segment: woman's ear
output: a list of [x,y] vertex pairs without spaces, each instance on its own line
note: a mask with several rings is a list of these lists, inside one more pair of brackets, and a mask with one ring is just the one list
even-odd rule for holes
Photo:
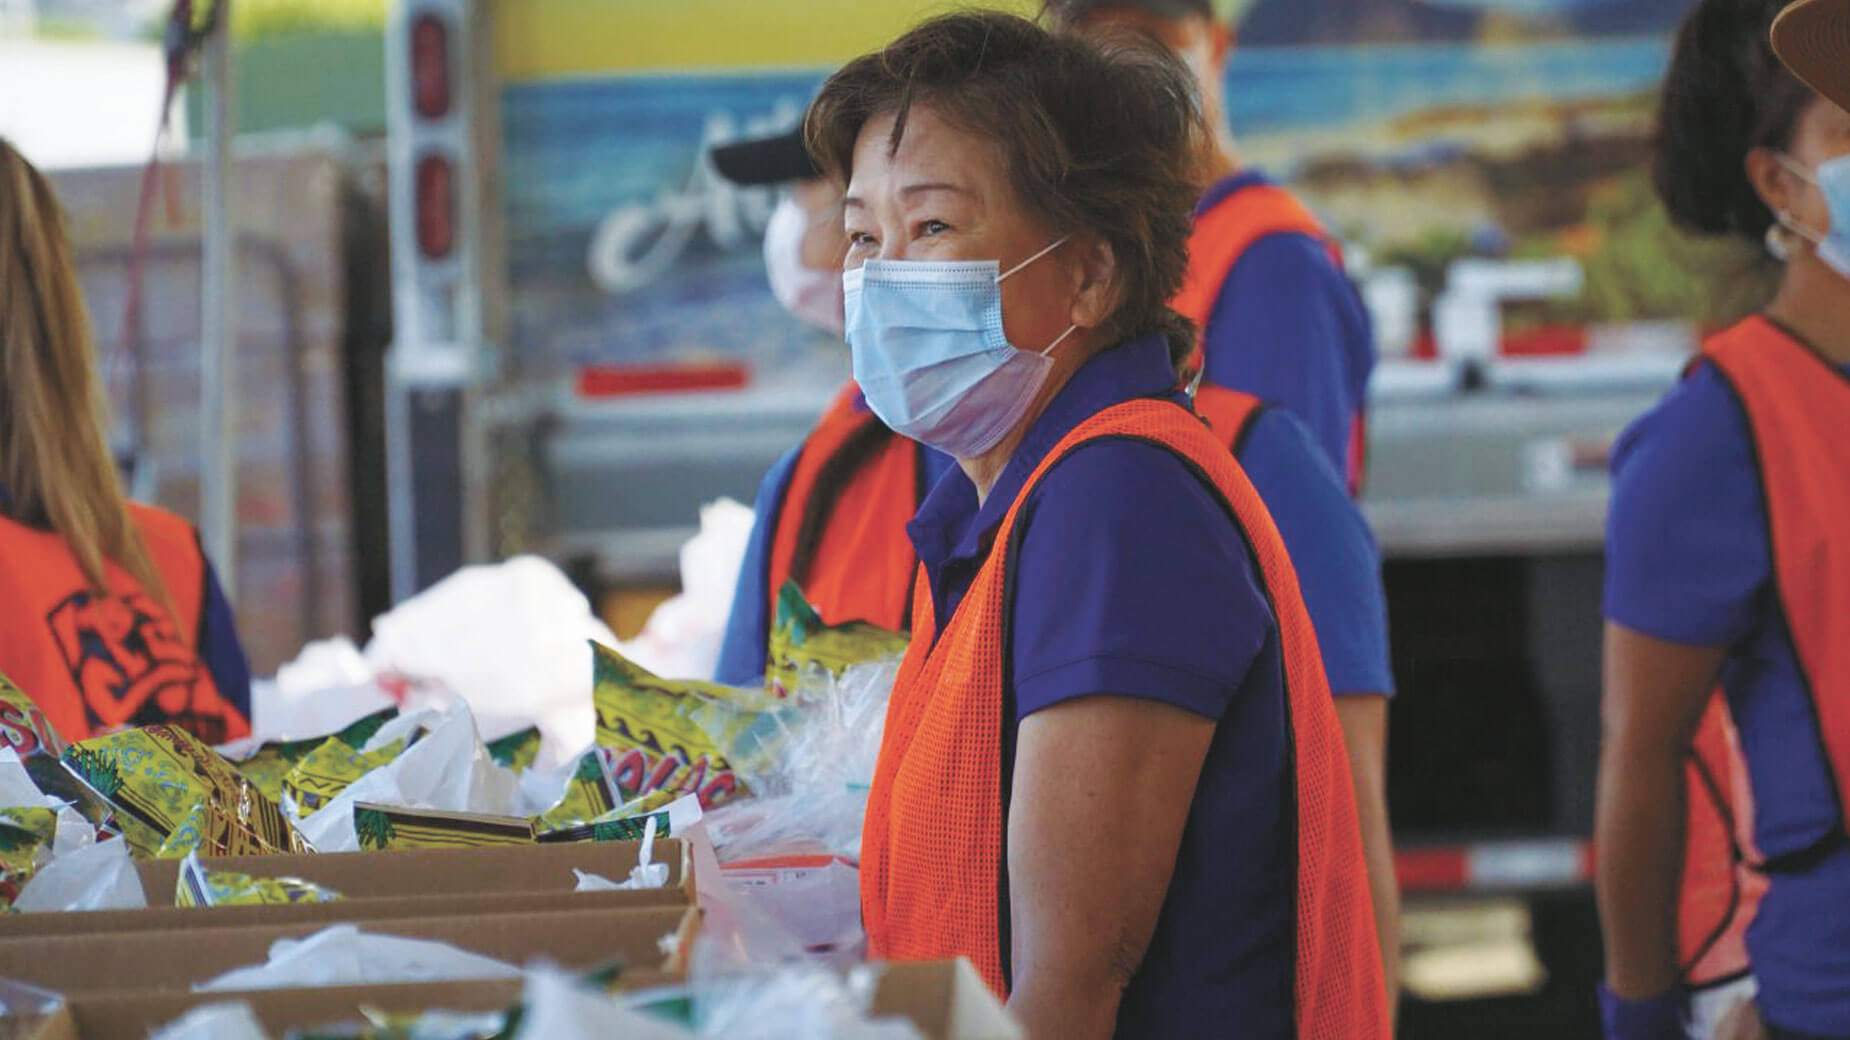
[[1743,161],[1747,178],[1761,200],[1777,218],[1790,212],[1794,195],[1798,188],[1796,175],[1782,162],[1778,153],[1767,147],[1757,147],[1749,151]]
[[1087,236],[1080,240],[1074,270],[1075,293],[1069,322],[1084,330],[1102,327],[1117,309],[1119,292],[1115,252],[1107,240],[1099,236]]

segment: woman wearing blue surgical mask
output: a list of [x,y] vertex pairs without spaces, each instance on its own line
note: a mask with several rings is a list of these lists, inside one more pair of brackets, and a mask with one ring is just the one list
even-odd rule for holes
[[[1805,0],[1785,12],[1774,0],[1702,0],[1681,29],[1665,88],[1655,169],[1658,191],[1673,218],[1689,231],[1740,238],[1783,266],[1777,291],[1760,312],[1711,338],[1678,386],[1625,433],[1615,448],[1607,551],[1605,725],[1597,814],[1598,886],[1606,946],[1605,1019],[1609,1037],[1850,1037],[1850,678],[1850,114],[1782,68],[1773,46],[1814,54],[1817,89],[1850,100],[1850,2]],[[1740,913],[1762,889],[1757,914]]]
[[1349,769],[1317,646],[1284,542],[1237,461],[1190,410],[1173,367],[1193,346],[1193,331],[1166,307],[1183,276],[1194,191],[1188,173],[1202,126],[1187,72],[1169,56],[1136,43],[1058,38],[1012,15],[964,14],[935,19],[830,78],[806,119],[812,154],[846,189],[846,328],[856,378],[876,416],[894,429],[957,458],[908,526],[921,561],[912,642],[889,706],[862,844],[862,910],[875,958],[968,957],[1034,1036],[1087,1037],[1383,1037],[1389,1024]]
[[[764,675],[769,635],[779,593],[787,581],[794,581],[824,621],[835,625],[860,619],[898,632],[907,629],[917,560],[904,528],[932,483],[953,465],[947,456],[893,433],[873,415],[853,382],[841,388],[814,429],[766,473],[755,501],[756,517],[737,584],[715,680],[741,686]],[[837,337],[843,332],[841,265],[846,246],[840,187],[819,175],[803,146],[800,130],[724,146],[713,150],[715,168],[738,185],[783,186],[782,195],[766,227],[763,250],[767,279],[774,296],[790,315]]]

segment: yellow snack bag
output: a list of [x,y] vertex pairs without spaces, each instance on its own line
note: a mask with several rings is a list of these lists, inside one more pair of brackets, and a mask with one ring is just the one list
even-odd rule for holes
[[356,721],[332,737],[318,737],[295,741],[265,744],[247,759],[233,763],[234,767],[270,799],[281,803],[285,779],[295,766],[329,739],[338,739],[356,748],[363,746],[381,726],[398,713],[394,707]]
[[739,703],[740,691],[710,683],[662,680],[609,649],[594,643],[594,704],[597,716],[596,743],[608,756],[608,768],[621,804],[658,790],[698,795],[703,808],[711,809],[745,791],[730,755],[753,755],[760,746],[760,734],[777,728],[767,712]]
[[768,643],[766,667],[766,691],[779,700],[794,696],[804,675],[812,670],[839,677],[850,666],[870,660],[904,654],[910,637],[859,620],[836,626],[827,626],[793,581],[787,581],[778,593],[777,608]]
[[[311,851],[283,816],[279,807],[247,782],[234,805],[215,800],[201,803],[172,831],[155,854],[156,859],[180,858],[195,854],[216,857],[259,855],[298,854]],[[272,842],[277,834],[287,834],[289,840],[280,847]]]
[[27,881],[48,858],[57,826],[57,811],[47,808],[24,808],[0,808],[0,909],[10,907]]
[[488,743],[486,747],[492,759],[499,765],[519,775],[525,772],[535,760],[540,749],[541,735],[538,729],[534,727]]
[[535,839],[534,822],[523,818],[402,808],[361,802],[354,805],[354,827],[362,849],[378,851],[421,849],[464,849],[495,845],[531,845]]
[[283,783],[284,793],[293,800],[300,815],[305,816],[319,810],[362,776],[391,762],[407,748],[407,741],[403,738],[394,740],[371,752],[362,751],[365,739],[353,744],[338,735],[329,738],[308,754],[289,772]]
[[64,744],[43,713],[30,698],[4,675],[0,673],[0,748],[11,747],[23,761],[29,761],[35,756],[48,756],[55,760],[64,751]]
[[204,866],[197,854],[191,854],[182,864],[178,874],[174,902],[175,907],[202,907],[269,905],[334,902],[343,899],[340,893],[297,878],[262,878],[236,872],[212,870]]
[[624,803],[622,793],[611,771],[612,755],[609,749],[594,747],[582,755],[560,802],[536,819],[536,826],[543,832],[581,824],[601,816]]
[[661,790],[644,796],[600,816],[577,824],[543,832],[537,838],[543,843],[635,841],[642,837],[649,817],[656,816],[658,824],[657,836],[668,837],[673,833],[670,816],[665,807],[683,795]]
[[133,854],[143,857],[154,855],[201,804],[215,804],[224,816],[252,829],[252,838],[276,850],[300,849],[300,842],[273,802],[256,790],[231,764],[184,730],[168,725],[156,725],[93,738],[67,747],[63,757],[65,767],[112,809]]

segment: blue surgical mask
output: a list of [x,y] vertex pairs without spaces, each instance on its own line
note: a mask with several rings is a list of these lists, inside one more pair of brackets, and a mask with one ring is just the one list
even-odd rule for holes
[[1780,153],[1777,158],[1786,168],[1818,189],[1826,200],[1831,223],[1828,229],[1814,229],[1783,212],[1777,217],[1783,226],[1813,244],[1820,259],[1846,279],[1850,279],[1850,154],[1839,156],[1818,165],[1814,171],[1808,171],[1790,156]]
[[996,261],[922,261],[870,260],[843,275],[847,339],[851,350],[854,376],[873,412],[892,430],[957,458],[976,458],[994,447],[1018,421],[1044,384],[1052,367],[1051,351],[1077,330],[1073,325],[1039,353],[1016,349],[1004,336],[1000,282],[1064,244],[1063,237],[1004,273]]

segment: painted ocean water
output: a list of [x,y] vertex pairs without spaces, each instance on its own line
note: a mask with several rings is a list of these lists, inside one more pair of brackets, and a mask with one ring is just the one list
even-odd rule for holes
[[[841,348],[787,320],[764,287],[759,238],[775,197],[764,191],[741,191],[717,179],[700,159],[711,144],[792,126],[826,71],[802,70],[743,75],[683,75],[561,80],[513,84],[503,90],[503,180],[509,236],[515,351],[523,372],[541,377],[587,362],[656,362],[699,358],[745,360],[765,375],[828,358]],[[1498,48],[1455,45],[1254,49],[1238,51],[1228,75],[1230,114],[1237,134],[1249,137],[1369,126],[1435,108],[1487,108],[1537,100],[1565,101],[1646,93],[1656,87],[1668,55],[1667,40],[1648,38],[1611,41],[1556,41]]]

